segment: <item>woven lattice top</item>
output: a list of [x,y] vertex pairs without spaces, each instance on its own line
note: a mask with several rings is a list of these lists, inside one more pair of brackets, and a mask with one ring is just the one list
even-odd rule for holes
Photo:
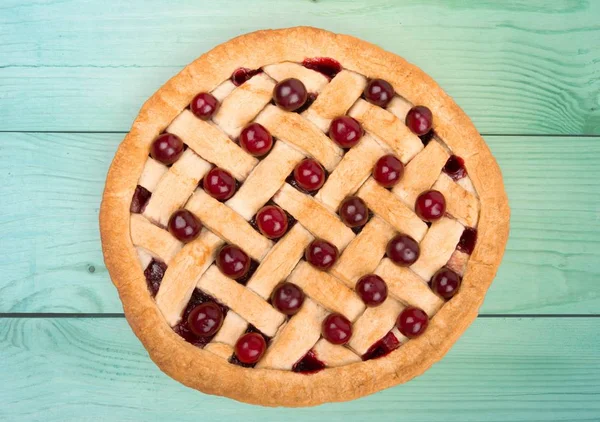
[[[256,367],[302,370],[300,363],[309,356],[329,368],[376,356],[373,351],[383,344],[390,349],[410,340],[396,328],[396,319],[406,306],[419,307],[431,318],[446,302],[427,285],[434,274],[444,266],[462,277],[469,257],[469,250],[459,245],[474,234],[479,215],[479,198],[466,172],[457,176],[443,170],[454,154],[436,133],[420,138],[405,125],[405,117],[413,105],[397,93],[384,109],[361,98],[368,81],[363,75],[344,69],[331,78],[294,62],[271,64],[238,86],[228,79],[211,92],[221,105],[209,121],[199,119],[187,108],[172,121],[165,131],[179,137],[188,147],[171,167],[148,157],[137,187],[145,193],[143,204],[131,214],[131,236],[151,285],[157,305],[167,322],[189,341],[235,363],[234,345],[247,330],[263,333],[269,345]],[[227,312],[220,330],[210,339],[198,339],[185,330],[185,317],[195,304],[214,299]],[[271,103],[275,84],[287,78],[297,78],[316,99],[300,113],[285,111]],[[257,265],[247,280],[235,281],[224,275],[214,263],[217,252],[226,244],[238,245]],[[284,236],[275,241],[265,238],[251,223],[258,211],[267,203],[282,207],[295,221]],[[313,197],[289,181],[294,168],[308,156],[318,161],[328,173],[327,181]],[[276,140],[270,153],[260,160],[242,150],[237,141],[242,129],[252,121],[263,125]],[[228,171],[240,185],[233,197],[224,202],[216,200],[198,185],[214,165]],[[183,207],[193,213],[205,226],[197,239],[184,245],[165,229],[172,214]],[[268,301],[273,289],[284,280],[299,286],[307,297],[298,313],[288,318]],[[345,151],[326,134],[333,118],[347,114],[359,122],[365,132],[357,145]],[[420,255],[415,264],[400,267],[386,256],[386,245],[398,233],[406,234],[419,243]],[[356,282],[366,274],[377,274],[388,284],[389,296],[380,306],[367,307],[355,291]],[[377,160],[386,154],[394,154],[405,166],[403,178],[390,190],[379,185],[370,175]],[[305,249],[315,239],[323,239],[338,248],[341,256],[329,271],[320,271],[304,260]],[[428,224],[415,213],[415,202],[420,193],[432,189],[443,193],[447,205],[444,217]],[[341,201],[355,195],[367,204],[371,217],[360,230],[352,230],[341,221],[338,212]],[[352,338],[344,345],[334,345],[321,336],[323,321],[330,313],[339,313],[352,322]]]

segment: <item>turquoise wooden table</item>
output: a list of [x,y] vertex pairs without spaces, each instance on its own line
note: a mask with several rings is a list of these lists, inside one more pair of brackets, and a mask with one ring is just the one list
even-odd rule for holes
[[[593,421],[600,417],[600,0],[422,1],[372,0],[229,0],[211,1],[1,0],[0,17],[0,421],[168,420],[187,421],[362,421],[367,419],[409,421]],[[477,320],[442,362],[414,381],[353,402],[296,410],[253,407],[189,390],[162,374],[151,362],[123,318],[122,307],[102,261],[97,222],[100,198],[109,161],[144,100],[172,75],[204,51],[236,35],[261,28],[290,26],[306,24],[355,35],[380,45],[419,65],[442,85],[475,121],[502,167],[513,214],[507,254]]]

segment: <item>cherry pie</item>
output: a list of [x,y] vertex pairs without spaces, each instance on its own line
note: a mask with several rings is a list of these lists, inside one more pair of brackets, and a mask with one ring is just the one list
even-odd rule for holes
[[206,53],[173,78],[147,101],[117,152],[107,178],[100,218],[103,249],[107,267],[120,295],[128,321],[158,366],[173,378],[200,391],[263,405],[301,406],[353,399],[414,378],[440,359],[474,319],[502,258],[508,233],[509,210],[499,167],[469,119],[429,76],[401,58],[355,38],[306,27],[261,31],[238,37]]

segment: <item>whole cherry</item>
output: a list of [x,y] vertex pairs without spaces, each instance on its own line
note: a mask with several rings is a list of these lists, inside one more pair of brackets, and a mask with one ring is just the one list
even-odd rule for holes
[[338,258],[339,252],[336,246],[322,239],[314,239],[305,250],[305,258],[311,265],[320,270],[325,271],[329,269],[334,265]]
[[217,99],[210,93],[203,92],[196,95],[193,99],[190,104],[190,108],[193,114],[197,117],[202,120],[208,120],[215,114],[219,107],[219,103]]
[[234,353],[239,361],[246,364],[253,364],[259,361],[264,354],[266,347],[266,342],[263,336],[259,333],[251,332],[252,333],[247,333],[241,336],[236,343],[234,349]]
[[188,316],[188,324],[190,329],[196,336],[203,337],[209,337],[214,335],[221,328],[223,321],[223,314],[220,307],[215,302],[206,302],[200,304],[194,308],[192,310]]
[[397,319],[396,326],[403,335],[409,338],[416,338],[425,332],[429,322],[428,315],[420,308],[409,306],[401,312]]
[[166,165],[172,164],[177,161],[183,152],[184,147],[184,143],[178,136],[168,133],[163,133],[156,138],[152,143],[150,151],[150,154],[152,158]]
[[333,313],[326,317],[322,324],[322,336],[328,341],[333,344],[340,345],[348,343],[352,335],[352,323],[345,317],[338,313]]
[[421,193],[417,198],[415,204],[415,213],[423,220],[431,222],[441,219],[444,215],[446,208],[445,196],[440,192],[436,190],[429,190]]

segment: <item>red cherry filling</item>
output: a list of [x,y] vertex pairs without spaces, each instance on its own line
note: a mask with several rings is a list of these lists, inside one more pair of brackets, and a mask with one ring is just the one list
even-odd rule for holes
[[325,171],[321,165],[314,159],[303,159],[295,168],[293,172],[294,179],[299,187],[309,192],[317,190],[322,187],[325,181]]
[[451,299],[458,291],[461,283],[460,277],[453,271],[449,269],[444,267],[437,271],[434,275],[431,280],[431,289],[439,296],[447,300]]
[[431,222],[438,220],[443,217],[446,207],[445,199],[442,193],[436,190],[428,190],[419,195],[415,203],[415,213],[423,220]]
[[299,108],[295,110],[293,110],[297,113],[301,113],[307,110],[317,98],[319,94],[310,92],[307,95],[307,99],[305,103]]
[[248,272],[243,276],[240,278],[234,280],[238,283],[242,285],[246,285],[257,269],[260,264],[257,261],[250,259],[250,263]]
[[256,70],[245,68],[238,68],[232,73],[231,78],[232,83],[236,86],[239,86],[256,75],[262,72],[261,68]]
[[416,106],[411,108],[407,114],[405,122],[408,127],[412,132],[418,136],[424,135],[430,131],[432,126],[432,122],[433,118],[430,109],[424,106]]
[[454,181],[456,181],[467,176],[467,172],[464,165],[464,161],[462,158],[455,155],[451,155],[447,161],[443,169],[444,173],[448,174]]
[[363,131],[360,123],[353,118],[348,116],[341,116],[333,119],[329,128],[329,137],[342,148],[350,148],[358,143],[363,134]]
[[342,222],[350,228],[362,226],[367,222],[369,215],[369,211],[365,202],[360,197],[348,197],[340,204],[339,213]]
[[297,286],[291,283],[285,282],[275,288],[271,296],[271,302],[275,308],[285,315],[294,315],[300,310],[305,298],[303,291]]
[[422,142],[424,146],[427,146],[432,139],[434,139],[435,133],[435,131],[431,130],[429,132],[424,135],[420,136],[419,137]]
[[404,169],[404,165],[395,155],[390,154],[382,157],[377,161],[373,169],[373,178],[382,186],[388,188],[396,185],[403,175]]
[[200,119],[205,121],[210,119],[216,112],[219,106],[218,100],[210,93],[203,92],[196,95],[193,99],[190,104],[190,108],[193,114]]
[[419,258],[420,252],[419,244],[410,236],[402,234],[398,234],[388,242],[386,249],[386,254],[389,259],[399,266],[410,266]]
[[333,344],[339,345],[346,344],[350,339],[352,335],[352,323],[345,317],[338,313],[333,313],[326,317],[322,324],[322,336],[328,341]]
[[311,373],[315,373],[325,368],[326,365],[318,359],[315,353],[310,349],[309,352],[299,361],[293,365],[292,370],[293,372],[309,374]]
[[369,274],[360,278],[356,285],[356,291],[366,305],[370,307],[375,307],[381,305],[386,299],[388,295],[388,289],[384,280],[376,274]]
[[364,95],[367,101],[371,103],[380,107],[385,108],[389,103],[392,99],[395,93],[393,87],[386,81],[382,79],[371,79],[367,85],[364,91]]
[[166,165],[172,164],[177,161],[183,152],[184,147],[184,143],[178,136],[168,133],[163,133],[156,138],[151,145],[150,154],[152,158]]
[[427,314],[422,309],[415,307],[407,307],[399,315],[396,322],[396,326],[403,335],[411,339],[420,336],[427,328],[429,320]]
[[272,205],[267,205],[259,210],[256,216],[256,224],[260,232],[266,237],[270,239],[275,239],[279,238],[285,234],[288,228],[288,219],[287,215],[280,207]]
[[477,230],[473,228],[467,227],[463,232],[457,246],[458,250],[470,255],[472,253],[476,243],[477,237]]
[[369,349],[362,357],[363,360],[367,360],[374,359],[385,356],[400,346],[400,343],[396,337],[392,332],[390,332],[380,340],[370,347]]
[[195,334],[190,328],[188,318],[192,311],[200,304],[209,302],[216,303],[224,317],[228,310],[228,308],[216,302],[214,298],[197,289],[195,289],[184,311],[181,322],[172,329],[188,342],[199,347],[204,347],[211,339],[211,337],[201,337]]
[[197,238],[202,228],[202,225],[200,221],[194,214],[187,210],[183,209],[174,212],[171,216],[168,222],[168,230],[174,237],[183,242],[186,243],[190,242]]
[[241,278],[247,274],[250,268],[250,259],[246,253],[238,247],[233,245],[226,245],[218,252],[216,259],[216,264],[222,273],[228,277],[233,279],[237,279]]
[[329,269],[334,265],[338,258],[339,252],[336,246],[324,240],[318,239],[314,239],[305,250],[305,259],[317,269],[325,271]]
[[147,284],[153,296],[157,294],[162,280],[167,269],[167,265],[163,262],[162,262],[153,259],[144,271],[145,279],[146,277]]
[[273,145],[273,139],[268,130],[258,123],[251,123],[242,130],[239,138],[240,146],[247,152],[254,156],[259,157],[268,153],[271,149]]
[[147,189],[140,185],[137,185],[132,200],[130,207],[130,213],[142,213],[147,203],[151,196],[151,193]]
[[236,185],[233,177],[227,170],[216,167],[210,170],[205,176],[203,180],[203,187],[206,192],[214,198],[221,201],[231,198],[235,192]]
[[273,98],[277,106],[286,111],[294,111],[300,108],[306,101],[308,96],[307,91],[304,85],[300,80],[293,78],[289,78],[281,81],[276,85],[273,91]]
[[309,69],[314,70],[322,74],[328,78],[331,79],[337,75],[342,69],[341,64],[337,61],[331,58],[325,57],[318,57],[316,58],[306,58],[302,63],[303,66]]
[[253,364],[259,361],[263,355],[266,349],[266,342],[262,335],[254,332],[243,334],[237,341],[234,349],[235,355],[240,362],[246,364]]
[[190,329],[196,336],[203,337],[211,337],[219,330],[223,322],[223,314],[220,307],[215,302],[206,302],[195,307],[190,313],[188,317],[188,325]]

